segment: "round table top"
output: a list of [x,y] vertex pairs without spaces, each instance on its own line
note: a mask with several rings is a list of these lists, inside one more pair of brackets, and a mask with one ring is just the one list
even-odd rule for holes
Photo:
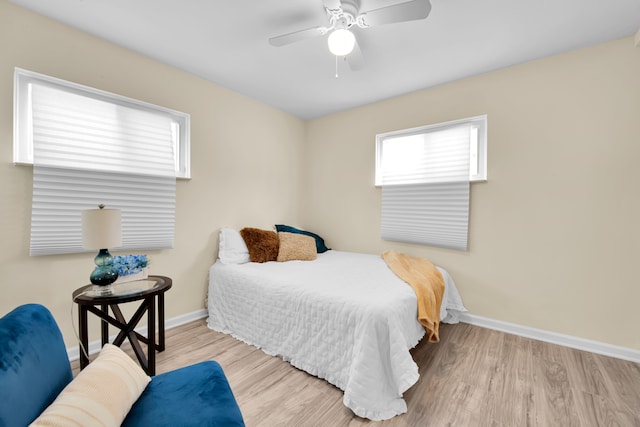
[[168,277],[151,275],[145,279],[134,281],[103,286],[90,284],[77,289],[72,293],[73,301],[79,304],[88,305],[119,303],[123,303],[142,299],[165,292],[172,287],[172,279]]

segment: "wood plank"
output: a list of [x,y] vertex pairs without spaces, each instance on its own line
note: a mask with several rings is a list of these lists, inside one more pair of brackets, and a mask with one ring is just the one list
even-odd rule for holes
[[[343,405],[341,390],[253,347],[231,337],[208,329],[204,321],[200,320],[166,331],[166,351],[157,354],[157,372],[161,373],[204,360],[217,360],[224,369],[248,427],[288,426],[303,427],[329,426],[336,427],[546,426],[640,426],[640,365],[511,335],[466,324],[441,325],[441,341],[435,345],[422,341],[411,353],[419,367],[420,379],[404,396],[408,409],[407,413],[382,422],[374,422],[357,417]],[[124,344],[123,349],[132,355],[131,348]],[[77,374],[78,361],[71,364]]]

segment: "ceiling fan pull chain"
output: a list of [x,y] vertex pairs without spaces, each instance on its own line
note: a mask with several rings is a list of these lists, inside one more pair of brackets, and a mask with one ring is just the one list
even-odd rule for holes
[[337,79],[339,77],[338,72],[338,56],[335,56],[335,78]]

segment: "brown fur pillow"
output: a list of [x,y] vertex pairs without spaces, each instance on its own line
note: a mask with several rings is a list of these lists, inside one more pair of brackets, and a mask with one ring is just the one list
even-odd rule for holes
[[305,235],[286,232],[279,232],[278,235],[280,242],[279,253],[278,251],[277,261],[280,262],[295,260],[315,260],[317,257],[316,242],[313,237]]
[[251,262],[263,263],[269,261],[276,261],[279,250],[279,240],[276,232],[272,231],[264,230],[253,228],[243,228],[240,233],[248,249]]

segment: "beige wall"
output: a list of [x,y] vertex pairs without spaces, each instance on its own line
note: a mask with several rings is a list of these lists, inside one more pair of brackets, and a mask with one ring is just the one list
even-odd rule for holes
[[[17,66],[190,113],[192,120],[192,181],[178,181],[176,246],[173,250],[151,252],[152,273],[172,276],[175,286],[166,297],[168,318],[203,308],[208,268],[217,254],[217,230],[224,225],[269,227],[278,221],[301,224],[323,235],[334,249],[378,253],[390,247],[428,258],[450,270],[469,309],[474,314],[640,350],[639,315],[640,287],[634,266],[640,253],[640,199],[638,194],[640,147],[640,52],[629,38],[487,74],[304,123],[298,119],[227,90],[42,17],[0,0],[0,291],[0,316],[22,302],[41,302],[50,308],[59,322],[69,346],[73,344],[70,293],[88,280],[93,254],[40,257],[28,256],[32,178],[32,168],[12,165],[12,104],[13,68]],[[379,240],[380,189],[374,187],[374,136],[378,133],[473,116],[487,113],[489,122],[488,182],[472,185],[469,252],[461,252]]]
[[[300,189],[299,179],[305,124],[301,120],[230,91],[20,8],[4,0],[0,0],[0,233],[0,316],[22,303],[39,302],[50,308],[60,325],[68,345],[75,344],[71,321],[71,292],[86,283],[93,264],[93,254],[29,257],[30,212],[32,187],[32,168],[12,165],[12,103],[14,67],[19,67],[186,112],[191,115],[192,181],[178,181],[175,249],[149,252],[152,261],[151,272],[172,277],[175,284],[166,297],[166,314],[168,318],[203,309],[209,267],[217,255],[217,229],[226,225],[240,228],[247,225],[269,227],[278,222],[299,222],[298,213]],[[97,333],[89,339],[98,339]]]
[[[640,49],[633,47],[632,37],[501,70],[311,121],[307,126],[307,167],[303,214],[304,224],[324,236],[335,249],[376,253],[392,248],[428,258],[447,269],[452,275],[470,312],[477,315],[640,350],[640,309],[640,281],[637,268],[640,251]],[[488,182],[472,184],[471,198],[469,251],[463,252],[382,241],[379,234],[380,189],[374,187],[374,138],[379,133],[474,116],[488,114]]]

